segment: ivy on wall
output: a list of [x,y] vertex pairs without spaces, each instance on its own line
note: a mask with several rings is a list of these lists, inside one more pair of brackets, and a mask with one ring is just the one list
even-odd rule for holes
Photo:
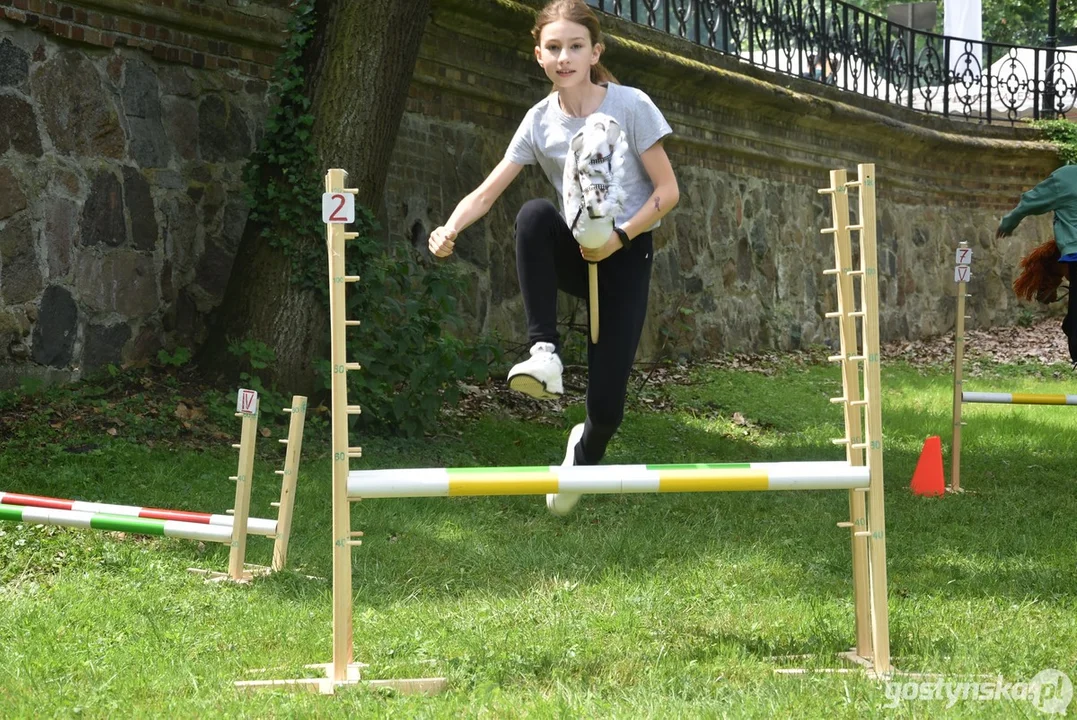
[[263,240],[284,253],[292,262],[292,279],[305,289],[320,292],[324,302],[329,302],[324,275],[323,245],[311,240],[325,235],[315,203],[321,197],[322,183],[317,173],[318,163],[312,132],[314,118],[305,89],[305,72],[300,60],[315,31],[315,0],[297,0],[289,25],[287,44],[277,60],[270,87],[277,101],[268,117],[260,145],[245,169],[244,178],[250,210],[249,221],[261,227],[260,235]]
[[[356,206],[356,221],[350,229],[359,235],[347,244],[347,272],[364,278],[349,293],[346,316],[363,321],[359,328],[348,331],[348,358],[364,367],[362,371],[349,374],[349,394],[365,410],[356,420],[366,428],[412,436],[433,430],[444,402],[455,403],[458,381],[466,377],[484,380],[492,364],[501,361],[500,349],[484,338],[466,343],[455,334],[461,327],[456,298],[463,296],[463,279],[449,262],[422,267],[410,246],[388,248],[379,240],[377,222],[369,209]],[[324,181],[312,135],[314,118],[301,59],[316,30],[315,1],[297,0],[289,28],[289,40],[276,65],[271,90],[278,101],[268,117],[263,138],[244,173],[251,220],[261,227],[260,238],[285,254],[292,263],[292,281],[300,290],[314,292],[327,309],[328,289],[321,203]],[[329,361],[324,359],[316,363],[329,388]]]
[[1046,120],[1034,122],[1033,125],[1043,131],[1044,135],[1057,146],[1059,157],[1064,164],[1077,164],[1077,123],[1062,119],[1056,120]]

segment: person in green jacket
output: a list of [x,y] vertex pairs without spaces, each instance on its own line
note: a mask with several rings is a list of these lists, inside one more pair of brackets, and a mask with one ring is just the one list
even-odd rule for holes
[[[1071,360],[1077,368],[1077,295],[1073,292],[1077,284],[1077,165],[1067,165],[1058,169],[1035,187],[1023,194],[1018,205],[1001,219],[996,235],[997,239],[1011,235],[1026,216],[1054,212],[1054,241],[1034,250],[1022,263],[1027,272],[1014,284],[1018,294],[1030,295],[1017,288],[1024,278],[1026,290],[1032,282],[1040,287],[1034,292],[1042,302],[1050,302],[1056,298],[1055,290],[1061,281],[1061,275],[1069,273],[1068,311],[1061,327],[1066,336]],[[1035,281],[1026,280],[1030,274],[1038,276]],[[1043,249],[1053,245],[1047,254]],[[1038,275],[1034,268],[1039,268]]]

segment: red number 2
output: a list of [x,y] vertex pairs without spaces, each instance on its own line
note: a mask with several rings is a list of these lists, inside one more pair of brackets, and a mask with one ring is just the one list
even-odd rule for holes
[[346,201],[344,194],[332,194],[332,198],[339,200],[338,206],[334,209],[329,218],[331,222],[346,222],[346,218],[342,216],[338,216],[338,213],[344,208]]

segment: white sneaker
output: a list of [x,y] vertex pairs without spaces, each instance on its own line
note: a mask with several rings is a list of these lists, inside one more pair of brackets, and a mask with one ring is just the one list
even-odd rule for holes
[[[556,516],[564,516],[574,508],[582,494],[562,492],[557,494],[547,494],[546,498],[549,511]],[[569,434],[566,453],[562,466],[574,466],[575,449],[582,438],[585,425],[581,423],[574,426]]]
[[556,399],[563,394],[562,374],[563,370],[562,362],[556,353],[554,344],[547,342],[537,342],[530,349],[530,358],[513,366],[508,375],[508,385],[512,389],[538,399]]

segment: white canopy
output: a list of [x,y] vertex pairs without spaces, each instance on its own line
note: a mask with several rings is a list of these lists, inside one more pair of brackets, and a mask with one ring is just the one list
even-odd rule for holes
[[[948,114],[960,116],[967,111],[969,117],[981,118],[987,115],[987,102],[990,97],[992,119],[1006,119],[1012,114],[1017,118],[1033,117],[1033,104],[1038,100],[1042,109],[1043,95],[1035,95],[1033,79],[1038,77],[1043,81],[1047,67],[1047,49],[1016,47],[1008,49],[993,46],[992,53],[1006,52],[1000,57],[993,57],[989,75],[983,73],[982,62],[987,58],[987,48],[983,43],[970,41],[953,41],[951,48],[951,64],[959,78],[948,87]],[[893,86],[859,58],[832,56],[824,68],[816,54],[804,48],[793,47],[788,49],[774,48],[740,52],[740,58],[754,65],[787,74],[800,75],[820,80],[826,75],[828,85],[908,107],[908,88]],[[1054,105],[1070,113],[1077,105],[1077,45],[1057,48],[1054,55],[1055,71],[1054,83],[1056,94]],[[911,107],[918,110],[942,113],[944,109],[944,86],[923,86],[913,89]],[[992,88],[988,93],[988,77]]]
[[[1018,119],[1034,116],[1034,105],[1037,101],[1042,108],[1043,94],[1036,95],[1033,79],[1038,77],[1042,80],[1046,78],[1048,50],[1042,48],[1013,47],[1001,57],[993,57],[988,75],[982,72],[979,63],[969,62],[961,65],[956,71],[965,71],[964,82],[952,84],[949,89],[949,113],[960,113],[967,106],[972,117],[986,116],[989,95],[992,116],[1002,118],[1013,112]],[[1069,112],[1077,105],[1077,45],[1057,48],[1054,57],[1054,86],[1056,95],[1053,105]],[[913,106],[918,109],[928,109],[935,112],[942,111],[942,87],[932,87],[914,91]],[[972,54],[986,59],[986,48],[976,42]],[[924,94],[932,97],[930,104],[924,99]],[[1002,50],[996,46],[994,52]]]

